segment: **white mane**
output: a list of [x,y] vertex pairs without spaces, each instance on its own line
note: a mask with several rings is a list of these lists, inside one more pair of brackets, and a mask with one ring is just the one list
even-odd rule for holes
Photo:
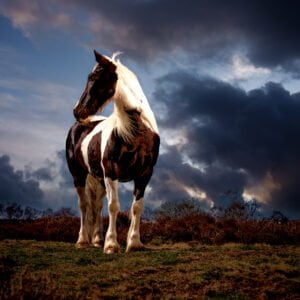
[[[158,129],[154,115],[150,107],[147,99],[136,75],[124,65],[123,65],[118,57],[123,53],[119,51],[114,53],[111,58],[106,56],[105,57],[113,63],[117,67],[116,72],[118,76],[116,91],[112,99],[114,100],[114,112],[110,117],[114,120],[113,124],[117,129],[118,134],[127,142],[131,142],[134,137],[134,132],[135,128],[132,123],[129,115],[124,111],[126,110],[135,109],[141,113],[141,119],[144,124],[154,132],[159,134]],[[92,73],[97,68],[98,62],[93,68]],[[93,121],[97,119],[91,118],[90,121]]]
[[142,89],[138,79],[134,73],[121,63],[121,62],[117,57],[123,52],[116,52],[112,55],[111,60],[117,67],[116,72],[118,76],[118,80],[116,90],[114,97],[115,104],[115,108],[113,113],[116,117],[116,125],[118,133],[122,136],[124,140],[129,142],[133,139],[134,135],[134,127],[128,115],[125,111],[125,109],[135,109],[141,113],[141,119],[146,126],[158,134],[158,129],[154,115],[150,107],[147,99]]
[[111,60],[115,63],[120,63],[120,62],[119,58],[118,60],[115,59],[123,53],[124,52],[118,51],[116,52],[114,52],[111,58]]

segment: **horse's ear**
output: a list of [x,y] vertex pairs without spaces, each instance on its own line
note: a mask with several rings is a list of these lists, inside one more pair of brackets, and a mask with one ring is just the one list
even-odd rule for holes
[[110,61],[104,56],[99,53],[95,50],[94,49],[94,53],[96,61],[100,64],[98,65],[105,66],[106,66],[110,64]]

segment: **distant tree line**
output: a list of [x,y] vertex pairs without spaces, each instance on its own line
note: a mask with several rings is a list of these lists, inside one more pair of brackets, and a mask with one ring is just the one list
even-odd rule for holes
[[[162,204],[157,210],[153,211],[146,211],[146,219],[150,219],[154,217],[158,217],[162,218],[166,217],[175,218],[180,218],[195,215],[203,214],[210,215],[216,219],[224,219],[247,220],[266,219],[275,221],[278,223],[286,223],[289,219],[282,212],[278,211],[273,211],[271,215],[267,217],[262,218],[260,214],[260,206],[255,200],[246,202],[242,201],[234,201],[226,207],[218,206],[213,206],[209,212],[203,210],[201,204],[198,200],[192,199],[187,199],[180,201],[168,201]],[[148,214],[151,217],[147,218]]]
[[[260,206],[255,200],[247,202],[235,201],[226,207],[216,206],[212,207],[209,212],[203,210],[200,202],[195,199],[184,199],[180,201],[170,201],[164,202],[158,209],[152,209],[149,207],[144,207],[143,218],[146,221],[150,221],[159,218],[163,218],[167,217],[172,218],[180,218],[193,215],[208,214],[217,219],[220,218],[241,220],[256,219],[260,219],[259,212]],[[0,219],[17,220],[33,220],[46,217],[73,216],[77,216],[77,212],[70,208],[65,207],[55,210],[48,208],[44,210],[40,210],[27,206],[22,206],[16,203],[12,203],[8,204],[0,204]],[[289,219],[280,211],[274,211],[267,219],[273,220],[280,224],[288,222]]]
[[[154,210],[148,207],[145,208],[141,224],[143,242],[156,244],[174,242],[198,242],[204,244],[220,244],[233,242],[238,243],[300,244],[300,220],[288,220],[281,212],[275,211],[269,218],[263,218],[258,214],[259,208],[255,202],[235,202],[224,208],[216,207],[204,212],[198,200],[193,199],[178,201],[169,201],[164,203],[158,208]],[[72,242],[76,242],[80,225],[80,219],[71,208],[62,208],[56,211],[49,209],[42,211],[28,207],[22,207],[18,204],[0,205],[1,214],[0,225],[0,240],[7,239],[28,239]],[[129,210],[120,213],[117,222],[118,239],[121,245],[125,245],[130,224]],[[108,226],[108,216],[104,216],[104,231]]]
[[49,208],[48,208],[44,210],[39,210],[35,208],[27,206],[21,206],[20,204],[14,203],[11,203],[7,204],[0,204],[0,219],[17,220],[34,220],[40,218],[46,217],[67,216],[75,216],[77,215],[75,211],[70,208],[63,207],[57,210],[53,210]]

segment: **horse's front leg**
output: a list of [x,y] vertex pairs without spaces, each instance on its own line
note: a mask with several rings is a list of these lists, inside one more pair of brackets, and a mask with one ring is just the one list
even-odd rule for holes
[[140,239],[140,220],[142,212],[143,204],[143,198],[145,189],[150,179],[151,175],[149,176],[135,181],[134,193],[134,197],[132,205],[130,214],[131,222],[127,237],[127,243],[126,252],[130,252],[142,250],[144,249],[144,245],[142,243]]
[[120,207],[118,197],[118,181],[116,180],[111,180],[110,178],[106,177],[105,179],[105,183],[108,201],[109,224],[107,232],[105,237],[104,252],[104,253],[108,254],[115,253],[119,252],[120,247],[117,241],[117,237],[116,224],[117,216],[120,209]]

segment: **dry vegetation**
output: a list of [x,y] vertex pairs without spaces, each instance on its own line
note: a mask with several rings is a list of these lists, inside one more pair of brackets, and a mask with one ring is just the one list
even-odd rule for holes
[[[194,214],[176,217],[165,216],[159,216],[155,219],[151,221],[144,221],[141,225],[141,234],[144,242],[158,244],[169,242],[180,242],[195,241],[205,244],[222,244],[231,242],[251,244],[252,243],[265,243],[274,245],[287,244],[299,244],[300,238],[300,221],[289,221],[282,223],[272,220],[239,219],[235,218],[215,218],[208,214],[202,213],[196,213]],[[78,236],[79,224],[79,218],[72,216],[60,216],[56,217],[46,217],[34,220],[0,220],[0,240],[7,239],[31,239],[43,241],[54,241],[75,242]],[[124,245],[129,224],[128,213],[120,213],[118,219],[118,238],[120,243]],[[106,228],[108,223],[108,218],[104,217],[104,228]]]

